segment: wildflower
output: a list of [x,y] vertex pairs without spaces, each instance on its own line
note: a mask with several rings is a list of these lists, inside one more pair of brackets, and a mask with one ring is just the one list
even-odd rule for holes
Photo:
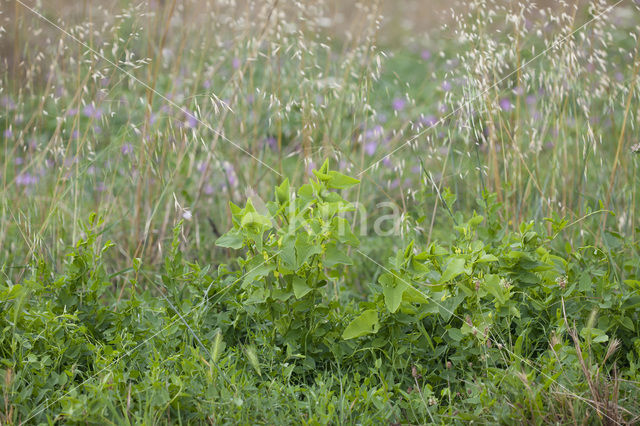
[[192,128],[190,129],[196,128],[199,121],[193,113],[187,112],[185,114],[186,120],[185,124],[187,128]]
[[29,173],[21,173],[15,178],[16,185],[21,186],[30,186],[35,185],[38,181],[38,177]]
[[392,108],[396,111],[401,111],[405,108],[406,102],[403,98],[395,98],[392,103]]
[[13,135],[13,131],[9,128],[8,128],[4,130],[4,134],[3,132],[5,138],[11,138]]
[[447,92],[451,90],[452,88],[452,86],[450,82],[446,80],[442,83],[441,87],[443,91]]
[[565,289],[567,282],[567,277],[565,276],[560,276],[556,278],[556,282],[561,289]]
[[631,151],[636,154],[640,154],[640,143],[637,143],[631,147]]
[[421,54],[421,58],[426,61],[430,59],[432,55],[430,51],[425,49],[426,50],[422,50]]
[[512,109],[513,108],[513,104],[511,102],[508,98],[504,98],[500,100],[499,105],[500,103],[500,108],[504,111],[508,111]]
[[241,62],[239,58],[235,57],[232,61],[232,65],[233,69],[237,69],[240,68],[241,64]]
[[86,117],[90,118],[99,119],[102,115],[102,109],[98,108],[97,108],[92,104],[87,104],[83,109],[83,113]]
[[188,210],[184,210],[182,217],[186,220],[191,220],[192,218],[192,213]]
[[133,146],[129,143],[124,143],[121,149],[122,154],[125,155],[129,155],[133,150]]
[[422,115],[420,120],[421,124],[428,127],[432,127],[436,124],[438,120],[437,119],[434,115],[430,115],[426,116]]
[[269,147],[272,151],[276,152],[278,149],[278,143],[276,138],[272,136],[270,136],[265,139],[265,142]]
[[12,110],[16,108],[16,105],[12,98],[11,98],[8,96],[4,96],[0,102],[0,104],[8,110]]
[[233,165],[228,162],[225,161],[223,164],[223,169],[225,172],[226,178],[228,182],[231,187],[235,187],[237,184],[237,176],[234,169]]
[[368,156],[373,156],[375,153],[377,149],[377,142],[373,141],[366,143],[365,146],[365,151]]

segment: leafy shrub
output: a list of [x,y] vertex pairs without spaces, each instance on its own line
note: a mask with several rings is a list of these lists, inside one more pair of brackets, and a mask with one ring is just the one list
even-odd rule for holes
[[[230,204],[234,227],[218,239],[216,245],[239,252],[235,264],[218,266],[216,273],[182,260],[178,225],[161,275],[147,274],[136,260],[127,298],[114,289],[100,257],[111,244],[97,244],[100,222],[92,217],[84,238],[69,255],[59,275],[41,261],[31,264],[30,277],[19,284],[4,282],[1,287],[0,345],[6,400],[4,422],[53,419],[97,421],[134,415],[153,421],[178,417],[195,421],[257,421],[271,419],[260,407],[260,401],[282,398],[295,405],[300,398],[317,405],[312,416],[327,423],[352,415],[352,410],[373,410],[384,421],[426,422],[440,416],[469,420],[541,419],[557,422],[577,414],[589,419],[595,411],[602,419],[630,419],[617,403],[617,390],[634,395],[628,384],[638,379],[640,341],[637,326],[640,309],[637,267],[623,266],[625,280],[619,280],[612,259],[594,245],[573,250],[568,244],[558,250],[554,240],[567,222],[553,219],[550,234],[529,222],[512,231],[493,218],[500,207],[489,193],[477,202],[482,214],[463,220],[457,213],[450,241],[433,242],[422,249],[413,241],[381,265],[364,298],[343,279],[366,255],[343,215],[354,207],[337,192],[357,184],[357,180],[332,170],[326,161],[312,180],[295,191],[286,180],[275,189],[274,199],[260,212],[249,199],[243,208]],[[276,397],[270,390],[275,379],[291,395]],[[496,395],[525,399],[516,404],[497,402]],[[218,403],[231,411],[219,418]],[[158,284],[153,294],[139,286]],[[338,387],[344,392],[340,400],[331,397]]]

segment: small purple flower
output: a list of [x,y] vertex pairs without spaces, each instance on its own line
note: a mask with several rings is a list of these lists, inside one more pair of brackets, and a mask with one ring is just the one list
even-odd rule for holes
[[66,115],[69,116],[74,116],[78,113],[78,109],[76,108],[71,108],[67,110]]
[[5,129],[3,134],[5,138],[11,138],[13,136],[13,132],[10,128],[6,128],[8,129]]
[[186,119],[186,123],[185,123],[187,128],[192,128],[192,129],[197,127],[199,121],[193,113],[187,112],[185,113]]
[[422,50],[421,54],[421,58],[426,61],[430,59],[432,55],[430,51],[425,49],[426,50]]
[[384,129],[381,125],[377,125],[372,128],[373,129],[368,129],[365,133],[365,138],[367,141],[371,141],[380,140],[384,133]]
[[533,105],[535,104],[537,99],[536,98],[534,95],[528,95],[525,100],[528,106],[529,105]]
[[14,164],[17,165],[21,165],[25,162],[24,161],[22,157],[16,157],[14,160]]
[[403,98],[395,98],[392,103],[392,108],[396,111],[401,111],[405,108],[406,102]]
[[235,57],[232,61],[232,65],[233,69],[237,69],[240,68],[241,64],[241,62],[239,58]]
[[16,185],[21,186],[30,186],[35,185],[38,181],[38,177],[29,173],[21,173],[15,178]]
[[269,146],[269,147],[272,151],[277,152],[278,150],[278,143],[276,138],[272,136],[270,136],[265,139],[264,143]]
[[513,108],[513,104],[511,102],[508,98],[502,98],[499,103],[500,104],[500,108],[504,111],[508,111],[512,109]]
[[373,156],[375,153],[377,149],[378,144],[374,141],[370,142],[365,144],[365,151],[368,156]]
[[12,98],[8,96],[4,96],[1,101],[0,104],[8,110],[12,110],[16,108],[16,105]]
[[430,115],[426,116],[422,115],[420,120],[421,124],[427,127],[431,127],[435,125],[438,121],[436,117],[434,115]]
[[234,169],[233,165],[228,162],[224,162],[223,165],[223,170],[225,171],[225,175],[228,182],[231,187],[235,187],[237,184],[237,176]]
[[452,86],[450,82],[446,80],[442,83],[441,87],[443,91],[447,92],[451,90],[452,88]]
[[381,161],[383,165],[388,168],[392,168],[393,166],[393,165],[390,159],[389,155],[385,156]]
[[126,143],[122,145],[121,150],[122,154],[126,156],[132,153],[133,152],[133,148],[132,144],[128,143]]
[[316,165],[314,161],[313,160],[309,160],[311,161],[308,161],[306,169],[307,169],[307,173],[310,175],[312,175],[312,171],[316,168]]
[[97,108],[92,104],[87,104],[83,109],[83,114],[87,117],[91,118],[98,119],[102,116],[102,110],[101,108]]

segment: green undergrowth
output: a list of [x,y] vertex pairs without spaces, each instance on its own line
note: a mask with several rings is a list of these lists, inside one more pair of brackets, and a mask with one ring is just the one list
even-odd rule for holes
[[[286,179],[275,191],[274,198],[260,210],[249,200],[243,208],[231,203],[233,227],[216,242],[236,258],[229,265],[199,265],[182,258],[181,224],[177,225],[161,271],[149,269],[138,259],[125,271],[110,271],[102,256],[113,244],[104,240],[106,227],[95,214],[83,228],[83,238],[66,256],[62,270],[53,271],[47,262],[34,259],[19,282],[0,282],[0,423],[5,424],[38,423],[269,423],[273,424],[499,422],[517,421],[610,423],[633,422],[638,400],[640,281],[637,248],[621,239],[615,250],[604,251],[596,245],[577,247],[561,240],[567,221],[549,218],[550,227],[524,222],[516,232],[498,220],[501,207],[488,192],[477,201],[477,212],[466,218],[456,211],[449,238],[427,243],[417,239],[387,259],[371,259],[347,221],[355,207],[339,194],[359,181],[330,169],[326,161],[309,182],[295,190]],[[378,266],[365,288],[355,288],[352,278],[373,262]]]

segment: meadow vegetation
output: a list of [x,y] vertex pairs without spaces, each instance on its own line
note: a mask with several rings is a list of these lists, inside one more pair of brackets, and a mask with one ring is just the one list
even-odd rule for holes
[[551,5],[474,0],[438,15],[439,25],[426,31],[407,15],[382,16],[393,9],[384,2],[356,1],[347,9],[337,1],[209,1],[87,2],[59,7],[26,0],[0,0],[0,141],[0,424],[112,423],[427,424],[434,423],[637,424],[640,420],[640,247],[637,239],[640,175],[639,7],[637,2],[595,0]]

